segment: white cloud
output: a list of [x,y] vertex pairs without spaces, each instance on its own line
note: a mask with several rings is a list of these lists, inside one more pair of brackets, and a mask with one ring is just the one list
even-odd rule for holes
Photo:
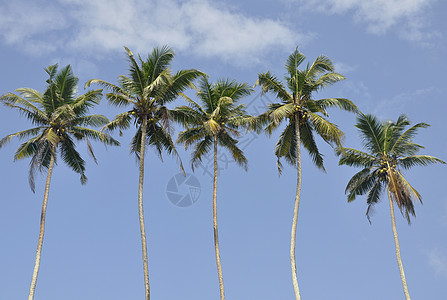
[[435,270],[436,274],[441,275],[447,278],[447,257],[445,254],[441,253],[436,249],[435,249],[428,254],[429,262],[430,267],[431,267]]
[[426,24],[428,20],[424,15],[424,9],[436,0],[335,0],[316,0],[300,1],[306,9],[309,9],[330,14],[345,14],[351,11],[356,22],[366,24],[368,32],[375,34],[383,34],[390,30],[395,30],[403,38],[414,41],[423,42],[437,34],[435,33],[428,33],[426,29]]
[[302,44],[306,37],[297,33],[287,24],[277,20],[256,18],[237,12],[209,0],[180,1],[176,0],[59,0],[37,5],[34,1],[19,0],[14,2],[10,1],[0,5],[0,36],[8,43],[19,47],[28,52],[49,52],[61,50],[81,51],[94,55],[102,56],[105,52],[119,50],[125,45],[137,52],[145,53],[156,45],[167,44],[176,49],[189,51],[199,56],[218,57],[240,64],[244,62],[253,63],[271,49],[285,49],[289,52],[298,42]]
[[339,62],[335,62],[334,65],[336,72],[341,74],[344,75],[348,73],[351,73],[357,70],[358,67],[357,66],[353,66],[345,63]]
[[370,111],[381,118],[389,118],[393,119],[395,117],[395,113],[405,111],[412,105],[421,101],[421,99],[431,99],[430,95],[434,93],[438,93],[438,89],[431,87],[422,88],[405,92],[389,97],[378,99],[376,99],[374,106]]
[[51,44],[44,41],[49,37],[43,35],[51,32],[56,33],[58,29],[66,28],[68,25],[60,10],[54,8],[49,5],[41,5],[45,3],[32,2],[26,3],[18,1],[5,1],[0,6],[0,36],[9,44],[14,44],[18,45],[24,50],[30,53],[39,52],[54,51],[60,43],[59,39],[55,38]]

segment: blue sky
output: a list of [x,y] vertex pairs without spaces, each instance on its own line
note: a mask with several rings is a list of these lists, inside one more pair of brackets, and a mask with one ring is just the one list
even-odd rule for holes
[[[395,119],[403,112],[414,122],[428,122],[432,127],[420,131],[416,141],[425,146],[422,152],[447,160],[447,138],[444,121],[447,108],[445,78],[447,43],[446,2],[439,0],[354,0],[209,1],[72,0],[40,1],[0,1],[0,95],[23,86],[43,91],[47,77],[43,69],[52,63],[71,64],[80,80],[80,93],[86,80],[97,77],[115,83],[118,75],[127,74],[124,45],[145,57],[156,45],[168,44],[176,51],[173,68],[197,68],[209,74],[212,80],[226,77],[254,85],[258,73],[268,70],[282,78],[284,61],[297,45],[310,61],[320,54],[328,55],[346,79],[314,97],[336,96],[352,99],[364,113],[372,113],[383,119]],[[128,148],[132,130],[119,137],[122,147],[108,148],[94,144],[98,165],[88,158],[85,144],[78,147],[87,160],[88,185],[81,187],[78,177],[61,163],[55,169],[51,187],[43,252],[35,299],[112,299],[143,299],[144,291],[137,209],[138,167]],[[354,203],[347,203],[344,188],[356,169],[339,166],[331,148],[318,140],[321,150],[325,155],[326,175],[312,165],[307,154],[303,154],[303,184],[297,238],[297,258],[298,278],[303,299],[323,300],[330,299],[403,299],[403,293],[396,261],[387,199],[378,204],[370,226],[365,216],[365,198],[359,197]],[[244,137],[246,157],[250,160],[248,173],[239,168],[221,153],[218,193],[219,232],[226,295],[228,299],[293,299],[288,250],[296,179],[296,171],[287,165],[281,177],[277,175],[274,150],[279,131],[271,137],[251,135]],[[211,167],[198,168],[194,175],[200,184],[200,195],[190,207],[177,207],[169,201],[166,192],[168,182],[179,170],[175,160],[165,155],[163,164],[150,149],[147,158],[144,198],[152,299],[218,299],[219,291],[213,246],[212,219],[212,180],[207,174]],[[403,262],[412,299],[445,299],[447,295],[447,200],[444,187],[447,169],[444,165],[410,170],[405,174],[423,196],[424,205],[416,204],[417,217],[409,227],[400,214],[396,214]],[[13,162],[13,154],[19,143],[14,141],[0,150],[0,186],[2,190],[0,217],[0,299],[24,299],[28,293],[37,243],[44,176],[39,176],[35,195],[29,189],[27,179],[28,161]],[[361,148],[354,126],[355,115],[333,110],[330,118],[346,132],[345,145]],[[0,138],[31,125],[14,111],[0,107]],[[251,113],[259,112],[273,97],[269,95],[261,98],[258,90],[245,100]],[[92,111],[113,118],[118,111],[104,102]],[[189,171],[189,153],[179,147],[182,159]]]

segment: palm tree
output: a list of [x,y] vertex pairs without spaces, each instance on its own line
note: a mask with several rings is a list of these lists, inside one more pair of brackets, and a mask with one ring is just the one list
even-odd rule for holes
[[43,201],[39,237],[34,268],[28,300],[33,299],[38,276],[45,226],[45,220],[50,184],[53,168],[56,163],[57,153],[59,152],[63,161],[74,171],[80,175],[81,184],[85,184],[87,180],[85,173],[85,162],[76,150],[75,141],[86,140],[89,151],[96,163],[89,139],[100,141],[109,145],[119,145],[119,143],[108,135],[99,131],[83,126],[100,126],[109,122],[107,118],[101,115],[86,115],[89,109],[100,102],[103,90],[93,90],[76,97],[78,78],[74,76],[70,64],[59,71],[57,65],[53,65],[45,69],[49,76],[47,88],[43,94],[31,88],[20,88],[15,91],[19,94],[7,93],[0,97],[0,101],[8,107],[16,109],[32,122],[36,127],[11,134],[0,140],[0,148],[13,138],[27,139],[17,150],[13,159],[17,160],[31,157],[29,176],[29,181],[32,191],[36,191],[34,178],[37,171],[47,170],[47,176]]
[[393,201],[395,203],[410,225],[410,215],[415,216],[414,202],[417,198],[421,202],[421,196],[409,183],[402,174],[402,169],[408,169],[415,166],[426,166],[430,164],[439,163],[445,164],[445,162],[435,157],[426,155],[415,155],[423,146],[414,143],[413,139],[419,128],[425,128],[430,125],[423,123],[419,123],[405,130],[410,123],[405,115],[400,115],[396,122],[380,122],[375,116],[358,114],[356,127],[359,128],[364,148],[369,152],[365,152],[350,148],[339,148],[338,152],[340,159],[339,164],[363,168],[351,178],[346,187],[349,202],[355,200],[356,196],[367,194],[367,207],[366,215],[369,221],[373,206],[378,202],[385,188],[389,201],[392,225],[398,265],[406,299],[410,299],[401,258],[398,237],[396,228]]
[[236,162],[246,169],[247,167],[247,160],[242,151],[237,145],[238,141],[236,138],[240,136],[238,129],[247,125],[251,117],[246,114],[245,105],[241,104],[237,105],[237,101],[246,96],[250,95],[252,89],[246,84],[241,84],[234,81],[226,80],[218,80],[214,84],[210,83],[206,77],[203,77],[199,84],[197,95],[201,103],[200,104],[185,96],[189,106],[182,106],[177,108],[173,113],[174,119],[184,125],[187,129],[180,133],[177,142],[185,144],[185,150],[194,145],[191,162],[193,170],[201,163],[203,157],[213,149],[214,165],[213,188],[213,215],[214,243],[219,282],[221,300],[225,299],[223,279],[218,236],[217,211],[217,178],[218,174],[217,151],[219,145],[227,149],[231,154]]
[[104,129],[112,131],[116,129],[122,130],[129,128],[132,122],[136,125],[137,130],[131,142],[131,152],[136,154],[139,164],[139,178],[138,201],[140,228],[142,247],[145,288],[145,299],[150,300],[150,293],[146,237],[144,220],[143,201],[144,159],[147,145],[153,145],[161,158],[163,150],[178,157],[171,135],[170,123],[172,118],[170,111],[165,105],[175,100],[186,88],[194,87],[192,82],[203,73],[194,69],[182,70],[172,74],[170,64],[174,56],[173,50],[166,46],[155,48],[145,61],[139,56],[139,64],[130,50],[125,47],[126,52],[130,63],[129,76],[118,76],[118,86],[99,79],[93,79],[87,82],[86,87],[96,83],[111,91],[105,95],[110,103],[118,107],[125,106],[130,106],[131,110],[118,114],[113,121],[104,126]]
[[320,135],[324,141],[331,145],[340,145],[344,133],[337,126],[326,119],[328,115],[326,109],[330,107],[337,107],[349,111],[357,111],[356,106],[346,98],[327,98],[315,101],[312,94],[345,78],[341,75],[334,72],[334,66],[330,59],[324,56],[318,56],[312,64],[308,64],[302,71],[298,68],[306,58],[297,48],[287,59],[285,66],[287,73],[284,84],[276,77],[269,72],[259,74],[256,85],[260,85],[263,93],[271,92],[282,102],[269,104],[268,110],[259,116],[257,122],[251,126],[258,129],[262,125],[267,125],[265,129],[269,134],[285,120],[287,124],[276,145],[275,153],[278,159],[278,170],[281,174],[282,166],[280,158],[284,157],[286,161],[297,168],[297,184],[293,218],[291,236],[290,254],[293,285],[296,299],[301,299],[298,286],[295,255],[296,231],[301,189],[301,142],[308,151],[315,165],[324,171],[323,158],[314,139],[314,133]]

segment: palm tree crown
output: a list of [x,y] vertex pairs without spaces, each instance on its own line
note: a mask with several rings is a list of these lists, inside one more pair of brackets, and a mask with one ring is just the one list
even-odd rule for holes
[[89,152],[95,160],[89,140],[97,140],[110,145],[119,145],[119,143],[108,135],[99,131],[84,126],[100,126],[108,123],[108,119],[101,115],[87,115],[89,109],[100,102],[102,90],[93,90],[76,97],[78,78],[74,76],[70,65],[58,71],[58,65],[53,65],[45,69],[49,76],[47,88],[43,94],[31,88],[20,88],[16,90],[19,94],[5,93],[0,99],[4,105],[18,110],[36,126],[32,128],[8,135],[0,141],[0,148],[14,137],[21,139],[30,138],[19,146],[14,156],[15,160],[31,157],[29,176],[30,187],[35,190],[34,177],[36,170],[48,169],[52,155],[56,160],[56,151],[60,152],[62,160],[74,171],[80,175],[81,183],[86,183],[87,179],[85,175],[85,162],[75,148],[75,140],[86,140]]
[[245,104],[237,104],[238,100],[249,95],[253,90],[246,84],[241,84],[234,81],[227,80],[218,80],[212,85],[207,78],[203,77],[199,84],[197,94],[201,104],[200,104],[185,96],[189,106],[182,106],[177,108],[173,113],[175,119],[186,127],[186,130],[180,133],[178,139],[178,143],[184,143],[186,149],[194,144],[194,148],[191,161],[193,169],[199,165],[202,159],[212,148],[214,139],[216,139],[218,144],[229,151],[237,163],[245,168],[247,167],[247,160],[242,151],[237,145],[238,142],[236,138],[240,136],[239,128],[247,127],[249,122],[252,118],[245,112]]
[[396,122],[389,121],[381,122],[375,117],[371,115],[358,114],[356,127],[360,130],[363,145],[367,152],[349,148],[341,148],[337,150],[341,156],[339,164],[363,168],[355,174],[347,184],[348,201],[354,201],[357,195],[367,194],[367,202],[368,206],[366,214],[369,219],[374,205],[378,202],[385,187],[410,225],[410,215],[415,216],[414,203],[415,198],[421,201],[421,195],[408,183],[401,171],[418,165],[423,166],[436,163],[446,164],[445,162],[433,156],[416,154],[423,146],[414,143],[413,139],[418,129],[429,127],[427,123],[419,123],[406,129],[410,122],[405,115],[400,115]]
[[312,64],[308,63],[303,70],[298,69],[306,58],[297,48],[286,60],[285,68],[287,72],[284,83],[269,72],[259,74],[256,85],[260,85],[263,93],[271,92],[282,102],[269,104],[268,109],[265,113],[259,116],[258,121],[254,126],[259,129],[260,125],[267,125],[265,129],[269,134],[281,124],[283,120],[288,119],[287,125],[277,142],[275,154],[278,158],[278,167],[281,172],[281,164],[279,159],[283,157],[292,165],[297,165],[297,132],[294,127],[298,124],[299,129],[299,140],[309,152],[315,165],[324,171],[322,155],[319,151],[314,138],[314,132],[321,136],[326,143],[340,145],[343,133],[337,126],[326,119],[328,116],[327,107],[338,107],[347,111],[357,111],[357,107],[349,100],[344,98],[328,98],[317,100],[312,99],[314,93],[337,82],[346,79],[342,75],[335,72],[334,65],[328,57],[320,55]]
[[165,105],[175,100],[186,88],[194,87],[192,83],[197,77],[204,74],[194,69],[181,70],[173,74],[169,66],[174,56],[174,51],[166,46],[152,50],[145,61],[139,56],[139,64],[130,50],[125,47],[130,64],[129,76],[120,75],[118,79],[118,86],[99,79],[93,79],[87,82],[86,86],[97,83],[111,91],[105,95],[111,104],[118,107],[131,106],[130,110],[117,115],[114,120],[104,127],[108,130],[119,130],[121,135],[122,130],[129,128],[132,123],[137,126],[137,130],[131,142],[131,151],[140,157],[142,129],[143,120],[147,121],[146,143],[155,147],[161,158],[163,150],[178,156],[171,137],[170,124],[172,119],[170,111]]

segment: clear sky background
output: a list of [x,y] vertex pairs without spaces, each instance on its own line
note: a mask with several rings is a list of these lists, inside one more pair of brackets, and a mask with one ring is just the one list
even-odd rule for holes
[[[12,1],[0,0],[0,95],[24,86],[43,91],[47,77],[43,69],[52,63],[71,64],[80,80],[80,93],[86,80],[97,78],[115,82],[118,75],[129,73],[123,45],[144,57],[157,45],[167,44],[176,50],[173,69],[197,68],[209,74],[212,80],[225,77],[254,85],[258,73],[270,71],[282,79],[286,57],[298,46],[311,62],[320,54],[328,55],[347,79],[314,96],[318,98],[330,96],[350,98],[363,112],[376,114],[381,119],[395,119],[404,112],[413,123],[426,122],[433,126],[420,131],[415,141],[427,147],[421,152],[447,160],[446,110],[447,3],[442,0],[309,0],[251,1],[98,0]],[[88,184],[82,187],[77,176],[60,162],[55,169],[51,185],[43,252],[35,300],[103,300],[142,299],[144,295],[143,275],[137,204],[138,165],[129,152],[130,130],[120,137],[121,147],[94,146],[99,166],[88,157],[85,143],[78,146],[87,161]],[[365,216],[366,204],[363,196],[348,204],[344,192],[347,181],[357,170],[346,166],[340,167],[332,149],[319,139],[319,147],[325,155],[326,174],[313,167],[307,154],[303,153],[303,182],[296,248],[299,285],[303,299],[386,300],[404,299],[396,259],[387,199],[378,204],[370,226]],[[218,217],[225,290],[228,300],[249,299],[293,299],[289,254],[290,233],[297,172],[288,165],[278,178],[274,150],[279,131],[269,138],[263,134],[244,136],[245,154],[250,161],[247,173],[221,153],[218,193]],[[198,201],[188,207],[177,207],[166,196],[167,182],[180,171],[175,160],[165,155],[163,164],[151,148],[147,154],[144,198],[152,299],[194,299],[201,300],[218,299],[219,291],[213,244],[211,167],[198,168],[194,174],[201,186]],[[445,192],[447,167],[436,165],[406,172],[407,177],[423,196],[424,205],[416,204],[417,217],[409,227],[400,213],[396,214],[403,262],[411,296],[417,300],[447,300],[447,198]],[[27,297],[36,251],[45,176],[38,176],[35,195],[29,188],[27,178],[29,161],[13,162],[13,154],[19,143],[14,141],[0,149],[0,300],[19,300]],[[353,114],[331,110],[331,120],[346,132],[345,146],[361,148]],[[1,106],[0,111],[0,137],[30,127],[30,123],[16,112]],[[273,96],[260,97],[258,87],[255,93],[246,99],[251,113],[261,112]],[[104,102],[92,111],[112,118],[120,111]],[[179,146],[181,157],[190,174],[189,154]]]

